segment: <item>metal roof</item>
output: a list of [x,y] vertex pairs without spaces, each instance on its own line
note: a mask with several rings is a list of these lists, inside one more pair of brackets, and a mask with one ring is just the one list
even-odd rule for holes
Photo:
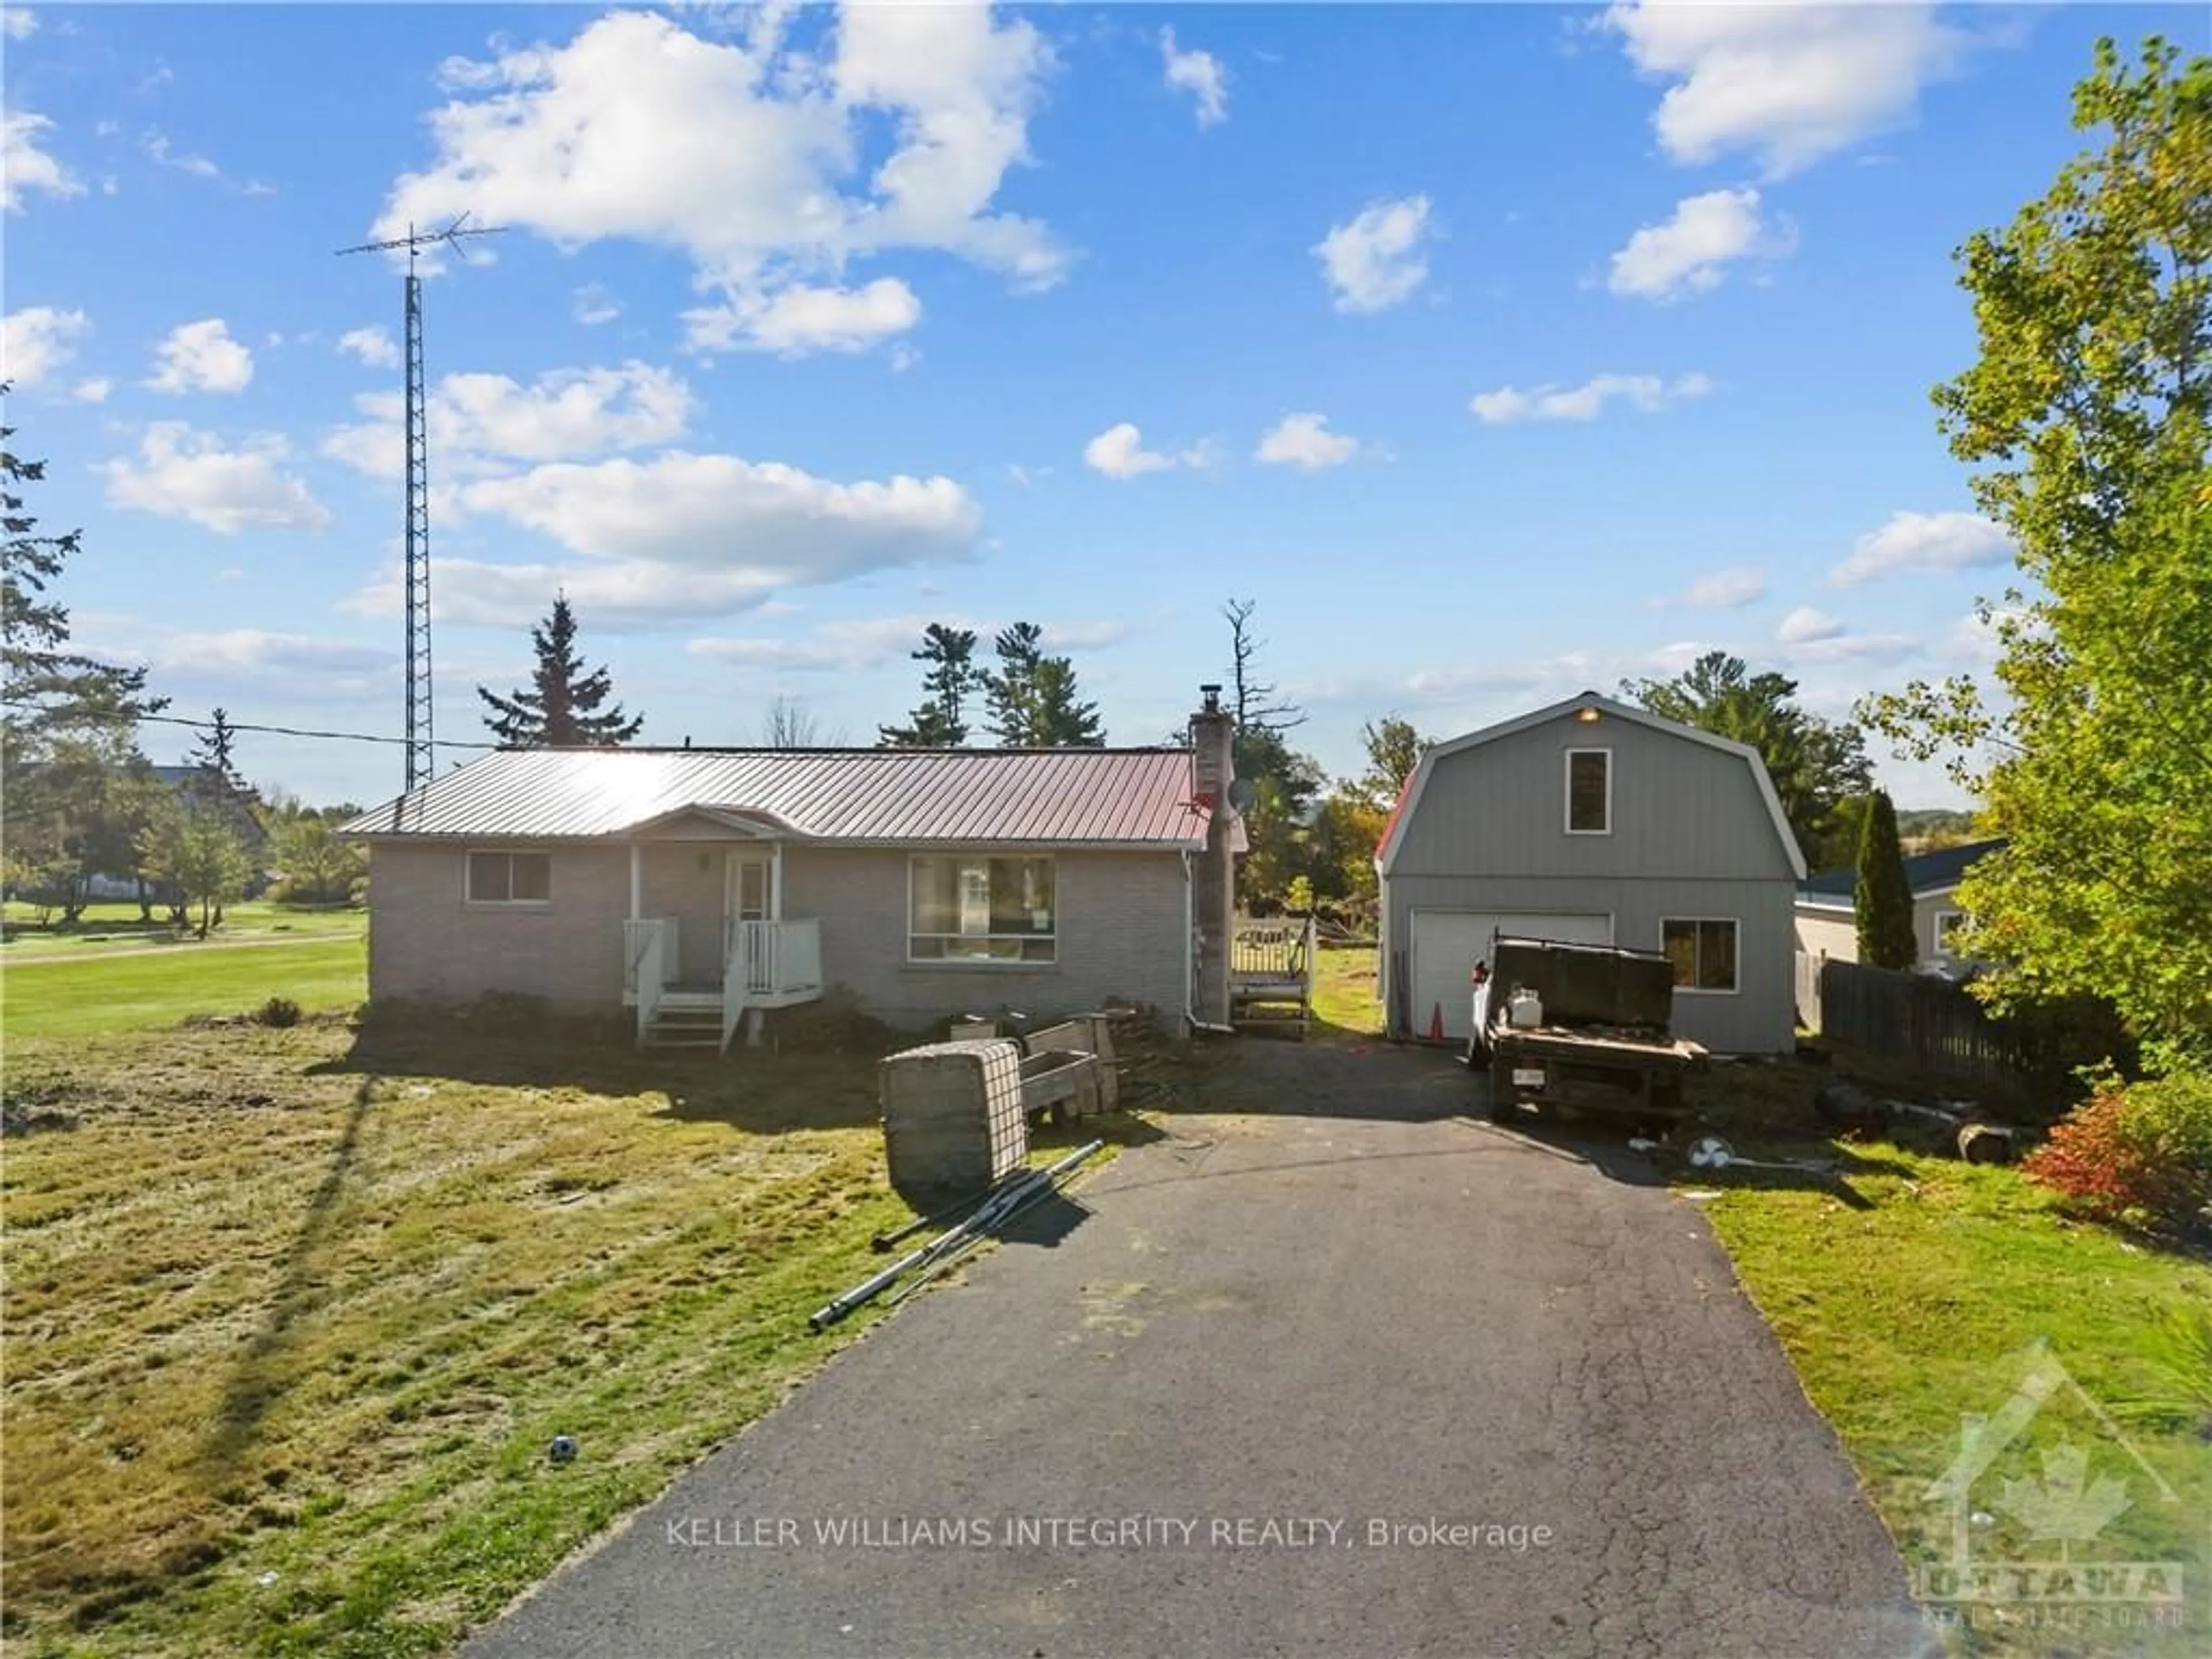
[[[1980,859],[2007,844],[2002,837],[1954,846],[1904,858],[1902,863],[1909,891],[1917,898],[1952,890]],[[1799,899],[1812,905],[1841,908],[1850,908],[1856,897],[1856,868],[1846,867],[1818,873],[1798,886]]]
[[854,843],[969,842],[1203,848],[1210,814],[1193,799],[1191,753],[1180,750],[748,750],[562,749],[501,751],[483,757],[365,813],[343,826],[343,833],[368,838],[459,837],[560,840],[617,837],[690,810],[714,815],[732,830]]

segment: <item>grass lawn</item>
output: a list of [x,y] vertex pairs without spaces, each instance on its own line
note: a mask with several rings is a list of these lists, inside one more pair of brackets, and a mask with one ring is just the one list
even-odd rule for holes
[[305,1010],[343,1008],[360,1004],[366,991],[366,939],[357,928],[354,932],[299,945],[239,949],[179,945],[164,952],[116,957],[89,954],[82,960],[0,963],[0,1029],[11,1051],[21,1040],[37,1037],[75,1037],[173,1024],[194,1013],[243,1013],[276,996],[290,999]]
[[[441,1651],[697,1455],[767,1409],[872,1315],[812,1338],[805,1315],[881,1264],[867,1238],[908,1212],[884,1188],[872,1057],[746,1056],[725,1064],[488,1036],[362,1053],[347,1024],[328,1019],[281,1031],[252,1026],[117,1034],[97,1045],[32,1040],[9,1054],[9,1093],[48,1127],[9,1141],[3,1217],[9,1243],[4,1547],[9,1651],[40,1655],[400,1655]],[[560,1432],[578,1437],[579,1459],[555,1467],[545,1447]],[[237,951],[229,960],[267,964],[289,952]]]
[[[1709,1178],[1692,1170],[1677,1185],[1721,1193],[1703,1206],[1747,1291],[1789,1352],[1808,1396],[1834,1428],[1910,1568],[1942,1568],[1952,1560],[1954,1510],[1926,1494],[1960,1454],[1963,1416],[2000,1414],[2021,1383],[2040,1343],[2081,1390],[2059,1389],[1971,1487],[1968,1531],[1976,1562],[2181,1562],[2187,1601],[2166,1624],[2129,1623],[2129,1608],[2047,1607],[2033,1616],[1984,1601],[1964,1606],[1950,1632],[1956,1651],[2008,1655],[2197,1655],[2212,1651],[2212,1386],[2173,1342],[2168,1322],[2177,1314],[2212,1318],[2212,1262],[2062,1217],[2050,1194],[2008,1168],[1979,1167],[1882,1144],[1842,1146],[1803,1138],[1812,1093],[1832,1072],[1793,1062],[1715,1069],[1696,1085],[1710,1113],[1745,1154],[1839,1160],[1839,1182],[1749,1170]],[[2125,1411],[2130,1402],[2181,1400],[2193,1375],[2199,1407],[2148,1418]],[[1799,1134],[1760,1148],[1750,1127],[1762,1116]],[[2128,1505],[2100,1527],[2100,1482]],[[2038,1495],[2057,1501],[2040,1534],[2033,1524]],[[2068,1446],[2087,1456],[2078,1479],[2069,1471]],[[2116,1427],[2142,1456],[2138,1466],[2112,1431]],[[1845,1072],[1881,1074],[1842,1056]]]
[[187,951],[226,944],[315,939],[364,938],[368,916],[364,908],[295,908],[258,900],[226,907],[223,923],[204,942],[173,928],[157,908],[155,922],[143,922],[137,903],[94,904],[76,925],[38,924],[36,907],[14,901],[0,906],[4,931],[0,933],[0,963],[14,957],[104,954],[119,951],[168,948]]
[[1317,951],[1313,989],[1314,1035],[1341,1040],[1370,1040],[1380,1036],[1383,1023],[1376,981],[1376,953],[1373,948],[1323,948]]

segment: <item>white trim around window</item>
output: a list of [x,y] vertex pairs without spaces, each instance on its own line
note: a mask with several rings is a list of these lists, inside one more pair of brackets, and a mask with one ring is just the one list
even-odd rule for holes
[[1059,917],[1056,860],[1042,853],[912,853],[908,857],[906,962],[915,967],[1049,968],[1056,964]]
[[[1565,833],[1571,836],[1610,836],[1612,816],[1613,751],[1610,748],[1591,747],[1572,747],[1564,750],[1563,825]],[[1601,825],[1577,827],[1575,774],[1577,757],[1601,757],[1603,762],[1603,800]]]
[[[1740,922],[1737,918],[1667,917],[1662,920],[1661,949],[1674,963],[1677,994],[1709,995],[1735,995],[1741,993]],[[1686,962],[1676,947],[1680,943],[1689,946]],[[1724,971],[1725,983],[1704,981],[1720,980]]]
[[1960,908],[1939,908],[1932,913],[1931,926],[1930,954],[1936,957],[1950,957],[1956,956],[1946,942],[1947,932],[1964,926],[1967,920],[1966,913]]
[[550,852],[493,848],[468,850],[465,854],[465,902],[471,906],[504,908],[543,908],[550,905]]

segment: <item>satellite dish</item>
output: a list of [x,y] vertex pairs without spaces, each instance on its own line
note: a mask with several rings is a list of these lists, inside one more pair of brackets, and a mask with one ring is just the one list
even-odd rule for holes
[[1256,787],[1249,779],[1238,777],[1231,781],[1227,788],[1227,798],[1231,806],[1241,813],[1248,810],[1256,799]]

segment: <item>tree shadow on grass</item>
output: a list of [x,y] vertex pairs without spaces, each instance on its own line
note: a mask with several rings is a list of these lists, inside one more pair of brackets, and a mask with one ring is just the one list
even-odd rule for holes
[[323,1306],[330,1290],[317,1261],[360,1155],[362,1134],[379,1079],[364,1077],[349,1103],[341,1133],[322,1179],[308,1200],[298,1230],[280,1265],[276,1289],[266,1317],[234,1365],[205,1453],[218,1474],[228,1473],[241,1462],[258,1436],[262,1420],[283,1392],[278,1375],[293,1326]]

